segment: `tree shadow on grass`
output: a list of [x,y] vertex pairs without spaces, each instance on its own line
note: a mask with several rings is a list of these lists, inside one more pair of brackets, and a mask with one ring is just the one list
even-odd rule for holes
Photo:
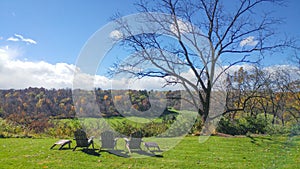
[[286,148],[290,148],[296,146],[298,145],[295,142],[291,141],[292,140],[288,138],[280,140],[281,139],[276,139],[276,137],[273,138],[268,136],[260,136],[256,137],[250,136],[246,136],[249,138],[250,138],[250,142],[258,146],[264,146],[275,145],[279,146],[282,145]]
[[250,142],[258,146],[260,146],[260,144],[265,142],[265,141],[269,142],[273,142],[275,141],[271,139],[273,138],[262,136],[257,137],[249,135],[247,137],[251,139],[251,141]]

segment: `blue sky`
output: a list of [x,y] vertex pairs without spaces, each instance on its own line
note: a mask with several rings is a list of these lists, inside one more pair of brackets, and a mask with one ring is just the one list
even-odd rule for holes
[[[0,35],[3,39],[0,41],[0,45],[11,45],[21,49],[23,53],[20,59],[23,58],[34,61],[44,60],[50,63],[64,62],[74,64],[81,48],[92,34],[108,22],[109,22],[111,17],[118,11],[125,14],[128,14],[134,10],[129,0],[115,1],[87,1],[79,0],[75,1],[71,0],[47,0],[43,1],[37,0],[0,0],[0,13],[1,27]],[[20,34],[28,38],[35,40],[37,44],[33,45],[9,42],[5,40],[15,34]]]
[[[56,87],[70,87],[71,80],[64,81],[65,75],[71,73],[70,69],[74,68],[76,61],[81,49],[89,38],[99,29],[109,22],[111,17],[118,12],[124,15],[136,13],[132,0],[112,0],[108,1],[94,0],[90,0],[86,1],[82,0],[0,0],[0,63],[0,71],[10,75],[1,74],[0,84],[0,88],[22,88],[32,86],[53,88]],[[286,23],[280,27],[281,31],[294,36],[300,38],[300,24],[299,20],[300,14],[300,1],[296,0],[288,0],[287,7],[279,8],[281,7],[274,8],[275,15],[286,19]],[[287,54],[282,55],[278,55],[268,58],[264,61],[266,65],[284,64],[288,64]],[[15,63],[17,68],[29,73],[39,71],[44,78],[28,80],[22,78],[22,74],[11,68]],[[58,82],[50,83],[55,80],[49,80],[49,74],[55,78],[63,78]],[[31,66],[39,67],[39,69],[27,68]],[[43,85],[48,79],[50,84]],[[51,66],[56,70],[50,70]],[[19,80],[15,80],[11,78],[19,78]],[[39,62],[39,66],[34,64]],[[7,64],[12,65],[10,68]]]

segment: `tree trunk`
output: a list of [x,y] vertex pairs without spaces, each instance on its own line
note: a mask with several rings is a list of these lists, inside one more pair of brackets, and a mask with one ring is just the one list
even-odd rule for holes
[[210,103],[211,97],[211,89],[212,89],[211,87],[210,80],[208,80],[206,92],[205,90],[205,98],[203,104],[202,102],[203,108],[202,116],[203,132],[201,132],[205,135],[210,135],[212,133],[209,121],[206,120],[210,120],[209,114],[210,112],[210,107],[211,101]]
[[272,125],[276,124],[275,123],[276,118],[276,114],[273,114]]

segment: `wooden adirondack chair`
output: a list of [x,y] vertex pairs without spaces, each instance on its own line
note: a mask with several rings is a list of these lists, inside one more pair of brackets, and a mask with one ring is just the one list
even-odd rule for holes
[[115,149],[116,143],[118,138],[115,137],[113,132],[111,131],[105,131],[101,133],[101,137],[100,142],[101,140],[101,146],[99,152],[103,149],[111,149],[111,150]]
[[74,138],[76,142],[76,146],[74,147],[73,151],[75,151],[77,147],[83,147],[88,148],[91,144],[94,151],[94,146],[93,137],[89,138],[87,138],[86,132],[84,130],[80,129],[79,128],[76,132],[75,130],[74,137],[76,138]]
[[131,152],[131,150],[135,149],[142,150],[141,147],[141,143],[143,142],[142,139],[142,133],[140,131],[136,131],[138,132],[135,132],[131,134],[129,139],[125,138],[126,143],[126,147],[128,150],[130,154]]

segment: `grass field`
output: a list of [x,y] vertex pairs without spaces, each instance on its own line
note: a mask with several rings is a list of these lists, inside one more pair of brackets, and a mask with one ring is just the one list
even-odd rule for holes
[[[157,156],[150,157],[133,152],[131,156],[125,157],[120,156],[103,151],[99,153],[91,151],[83,151],[80,147],[75,151],[68,149],[58,150],[58,147],[50,150],[51,145],[58,139],[48,138],[35,139],[23,138],[6,138],[0,139],[0,168],[6,169],[11,168],[128,168],[212,168],[289,168],[294,169],[300,167],[300,137],[287,138],[285,137],[259,137],[251,138],[247,137],[237,138],[239,137],[229,138],[212,136],[205,143],[199,143],[199,137],[194,137],[190,136],[185,138],[175,147],[167,151],[157,154]],[[123,140],[118,141],[118,148],[123,155],[127,153],[123,146]],[[161,148],[167,150],[171,139],[159,143]],[[96,148],[100,148],[100,143],[96,139]],[[76,145],[73,141],[72,146]]]

